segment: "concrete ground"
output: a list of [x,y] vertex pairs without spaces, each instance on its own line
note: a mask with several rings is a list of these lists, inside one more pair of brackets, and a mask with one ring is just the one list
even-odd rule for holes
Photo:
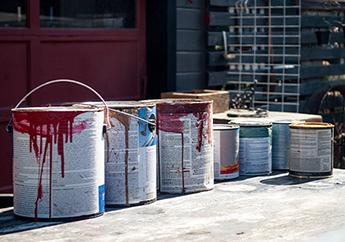
[[320,242],[345,241],[345,170],[335,170],[333,178],[318,180],[301,180],[288,177],[286,173],[252,178],[242,178],[229,182],[216,184],[214,191],[182,196],[163,196],[155,203],[148,205],[123,209],[109,209],[104,216],[92,219],[67,223],[40,223],[17,220],[13,217],[12,208],[0,209],[0,241],[88,241],[222,241],[301,241]]

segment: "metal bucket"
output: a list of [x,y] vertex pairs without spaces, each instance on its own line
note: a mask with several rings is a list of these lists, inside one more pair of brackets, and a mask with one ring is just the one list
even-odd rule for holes
[[212,101],[188,100],[163,100],[157,103],[157,116],[158,126],[157,124],[158,133],[160,173],[160,192],[179,194],[184,193],[191,193],[213,189],[214,183],[213,158],[213,122]]
[[222,181],[232,179],[239,177],[239,171],[240,167],[239,162],[239,126],[231,125],[223,125],[214,125],[214,177],[216,181]]
[[331,176],[333,171],[333,160],[334,158],[333,153],[334,125],[326,123],[298,123],[290,125],[290,135],[289,170],[289,175],[302,178],[322,178]]
[[[105,154],[106,158],[105,167],[105,180],[106,188],[105,199],[106,205],[115,206],[129,206],[150,203],[157,199],[156,177],[157,149],[157,141],[155,125],[156,117],[156,109],[154,105],[147,105],[140,102],[107,102],[109,109],[109,114],[111,126],[107,133],[107,140],[105,148]],[[103,105],[100,103],[95,103],[92,105]]]
[[271,151],[272,137],[272,124],[268,122],[242,121],[234,122],[240,126],[240,175],[254,176],[255,175],[267,175],[272,173],[272,155]]
[[287,120],[283,121],[276,121],[272,123],[272,166],[273,170],[288,170],[289,168],[288,158],[289,154],[290,140],[290,130],[289,125],[293,122],[290,120]]
[[104,131],[104,113],[103,108],[48,107],[17,108],[25,99],[36,90],[46,85],[58,82],[78,82],[67,80],[60,80],[46,83],[35,89],[23,98],[21,102],[12,110],[13,126],[14,202],[14,214],[18,216],[37,219],[68,219],[88,217],[102,214],[104,210]]

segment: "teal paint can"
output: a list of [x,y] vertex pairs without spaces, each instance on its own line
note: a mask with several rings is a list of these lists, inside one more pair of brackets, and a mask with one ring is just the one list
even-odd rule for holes
[[272,173],[272,124],[268,122],[254,121],[243,121],[239,122],[234,122],[240,126],[240,152],[239,150],[240,158],[240,175],[254,176],[257,175],[268,175]]

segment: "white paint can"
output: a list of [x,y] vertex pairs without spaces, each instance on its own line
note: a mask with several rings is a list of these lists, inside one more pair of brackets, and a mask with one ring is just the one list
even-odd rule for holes
[[45,107],[43,108],[17,108],[12,110],[13,116],[13,156],[14,164],[13,168],[14,190],[14,214],[18,216],[37,219],[67,219],[98,215],[104,213],[104,140],[103,136],[104,118],[103,108],[46,107]]
[[107,133],[108,134],[105,151],[106,156],[105,169],[106,193],[106,205],[115,206],[129,206],[149,203],[154,202],[157,198],[157,181],[156,177],[157,171],[157,141],[155,124],[156,116],[156,109],[154,105],[149,105],[137,102],[108,102],[111,128]]
[[239,126],[231,125],[215,124],[213,129],[214,131],[214,177],[216,181],[222,181],[232,179],[239,177],[239,171],[240,167],[239,160]]
[[213,154],[213,122],[212,101],[170,99],[172,100],[162,100],[157,103],[157,114],[159,145],[160,183],[160,192],[177,194],[190,193],[204,191],[213,189],[214,185]]
[[320,178],[332,176],[334,157],[333,152],[334,146],[333,142],[334,136],[334,125],[326,123],[304,122],[306,123],[296,123],[290,125],[290,135],[289,170],[289,175],[302,178]]

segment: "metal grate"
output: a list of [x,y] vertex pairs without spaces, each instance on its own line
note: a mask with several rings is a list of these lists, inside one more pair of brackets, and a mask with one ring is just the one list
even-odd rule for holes
[[251,106],[277,111],[286,111],[299,112],[300,76],[301,30],[301,7],[300,0],[295,1],[281,0],[269,0],[265,1],[259,0],[239,0],[233,5],[228,7],[229,22],[236,23],[228,26],[228,31],[223,32],[224,48],[228,69],[226,73],[232,99],[240,98],[251,88],[255,87],[255,93],[252,98],[251,102]]

